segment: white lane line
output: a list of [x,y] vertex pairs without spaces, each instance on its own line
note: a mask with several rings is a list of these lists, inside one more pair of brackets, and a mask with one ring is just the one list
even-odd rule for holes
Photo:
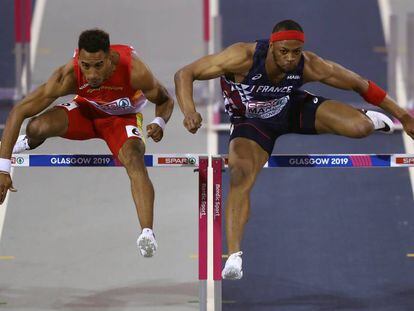
[[[32,22],[31,27],[31,53],[30,57],[31,65],[32,72],[35,64],[37,48],[39,40],[41,26],[43,18],[45,7],[48,0],[37,0],[34,9]],[[0,207],[0,242],[1,238],[5,219],[9,197],[10,197],[10,192],[9,192],[4,203]],[[22,76],[22,81],[26,82],[26,66]],[[10,174],[13,179],[13,167]],[[0,126],[2,128],[4,128],[4,124],[3,127]]]
[[389,16],[391,15],[391,10],[389,0],[378,0],[378,4],[380,12],[381,19],[383,28],[383,31],[386,43],[389,42],[390,30]]
[[[32,22],[31,25],[31,29],[30,56],[31,72],[33,72],[35,64],[37,50],[39,39],[42,22],[44,14],[45,7],[47,3],[47,0],[37,0],[33,12]],[[24,87],[26,83],[27,67],[28,66],[24,66],[22,74],[22,84]],[[30,92],[30,90],[27,91]]]
[[36,56],[40,33],[44,13],[47,1],[48,0],[37,0],[36,3],[34,10],[32,23],[31,28],[31,56],[30,54],[31,60],[30,58],[31,64],[31,70],[33,71],[36,59]]
[[[396,84],[397,88],[396,93],[397,98],[396,99],[399,105],[403,107],[407,107],[407,98],[405,82],[403,78],[403,71],[401,58],[398,54],[396,64]],[[392,12],[390,0],[378,0],[381,17],[385,39],[387,46],[390,39],[390,26],[389,19]],[[412,139],[404,132],[402,132],[403,141],[405,149],[405,153],[414,154],[414,143]],[[414,200],[414,168],[408,168],[413,196]]]
[[[414,154],[414,144],[412,139],[404,132],[403,133],[403,140],[405,148],[405,152],[407,153]],[[408,168],[409,172],[410,179],[411,183],[411,186],[413,194],[413,200],[414,198],[414,168]]]

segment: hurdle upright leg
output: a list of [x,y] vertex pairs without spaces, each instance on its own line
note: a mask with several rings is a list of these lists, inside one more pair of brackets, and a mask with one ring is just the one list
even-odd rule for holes
[[198,170],[199,176],[199,231],[199,263],[198,267],[199,269],[199,301],[200,311],[207,311],[207,259],[208,253],[207,249],[208,243],[208,212],[207,191],[208,161],[208,157],[199,157],[199,166]]
[[214,311],[222,311],[222,279],[221,275],[222,265],[222,179],[223,161],[222,157],[212,157],[213,183],[213,269],[214,291]]

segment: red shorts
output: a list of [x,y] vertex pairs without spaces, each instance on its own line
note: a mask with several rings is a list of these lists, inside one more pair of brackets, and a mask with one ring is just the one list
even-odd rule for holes
[[118,156],[119,151],[127,139],[131,138],[140,139],[145,143],[145,139],[143,134],[142,127],[143,116],[142,113],[121,115],[110,115],[100,111],[86,103],[73,101],[71,102],[57,105],[58,108],[63,108],[67,113],[69,119],[67,132],[61,137],[73,140],[85,140],[95,138],[100,138],[104,140],[114,156]]

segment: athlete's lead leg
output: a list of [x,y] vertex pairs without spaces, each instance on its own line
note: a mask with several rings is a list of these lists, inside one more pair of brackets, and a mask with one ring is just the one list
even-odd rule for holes
[[265,150],[252,140],[238,137],[233,139],[230,143],[229,158],[230,182],[230,188],[226,203],[226,234],[229,257],[223,270],[222,275],[224,279],[240,279],[242,276],[242,265],[240,248],[245,226],[249,218],[250,206],[250,192],[256,180],[257,175],[261,171],[269,156]]
[[147,171],[144,160],[145,146],[143,142],[139,139],[128,139],[121,148],[118,155],[119,159],[126,169],[131,182],[131,189],[141,227],[143,229],[142,233],[138,239],[137,243],[140,249],[141,254],[145,257],[152,257],[156,251],[157,245],[154,235],[152,231],[153,223],[154,188]]
[[53,108],[37,116],[30,119],[26,128],[26,134],[19,136],[13,149],[13,153],[20,153],[26,150],[34,149],[43,143],[46,139],[51,137],[62,136],[66,131],[68,127],[68,118],[67,114],[64,109],[58,108]]
[[393,122],[383,113],[373,111],[369,111],[365,113],[349,105],[333,100],[325,100],[319,107],[316,113],[315,127],[318,133],[330,133],[353,138],[362,138],[372,134],[376,130],[392,133],[393,127]]

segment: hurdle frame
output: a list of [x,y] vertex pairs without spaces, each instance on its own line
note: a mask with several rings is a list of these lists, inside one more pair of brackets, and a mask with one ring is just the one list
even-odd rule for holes
[[[332,168],[349,168],[408,167],[414,167],[414,154],[400,153],[394,154],[291,154],[271,155],[263,168],[271,167]],[[110,154],[17,154],[11,156],[11,162],[13,167],[106,167],[123,166],[120,162]],[[218,164],[213,160],[224,159],[223,168],[228,165],[228,155],[208,156],[204,154],[188,154],[149,154],[145,155],[145,164],[149,167],[189,167],[198,168],[200,159],[208,158],[209,166]],[[217,168],[216,173],[219,173]]]
[[199,204],[198,208],[199,212],[198,226],[198,263],[199,285],[199,311],[207,311],[207,297],[208,289],[207,285],[208,275],[208,207],[208,175],[209,159],[205,156],[199,156],[199,163],[198,173],[199,177]]
[[[147,154],[145,158],[146,167],[191,167],[198,173],[198,260],[199,294],[199,310],[204,311],[211,310],[222,311],[222,279],[221,274],[223,253],[222,248],[222,173],[228,165],[228,155],[221,155],[211,156],[199,154]],[[271,155],[264,168],[292,167],[309,168],[400,168],[414,167],[414,154],[307,154],[287,155]],[[11,156],[12,167],[121,167],[122,165],[111,154],[21,154]],[[213,243],[213,261],[211,268],[208,263],[208,243],[211,239]],[[209,284],[213,284],[213,301],[208,300]],[[207,224],[210,216],[214,221],[211,229]]]
[[212,234],[213,236],[213,266],[214,310],[216,311],[220,311],[222,307],[222,278],[221,274],[222,262],[222,195],[222,173],[224,169],[224,163],[223,158],[219,156],[211,157],[211,169],[212,177],[209,176],[212,181],[212,195],[209,196],[212,198],[213,224]]
[[32,11],[32,0],[15,0],[14,5],[14,30],[15,34],[14,41],[15,63],[15,92],[14,96],[15,100],[19,100],[24,96],[30,92],[31,86],[31,61],[30,57],[31,51],[31,33]]

